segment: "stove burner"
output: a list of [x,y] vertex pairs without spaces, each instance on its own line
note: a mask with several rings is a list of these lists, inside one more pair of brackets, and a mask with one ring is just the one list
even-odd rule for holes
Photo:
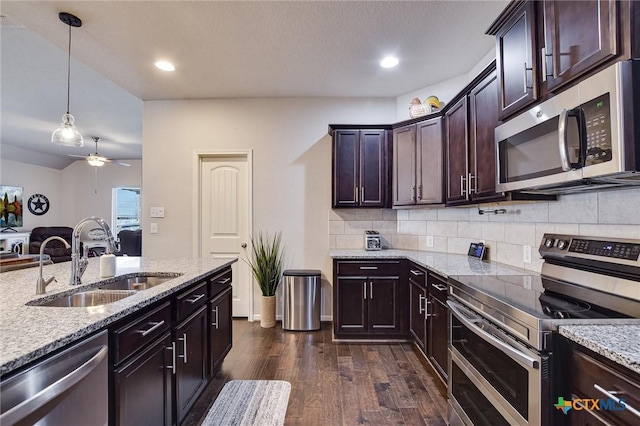
[[591,309],[591,305],[587,302],[571,299],[560,298],[546,294],[541,294],[539,299],[542,306],[542,309],[544,314],[557,319],[578,318],[583,318],[588,317],[588,313]]

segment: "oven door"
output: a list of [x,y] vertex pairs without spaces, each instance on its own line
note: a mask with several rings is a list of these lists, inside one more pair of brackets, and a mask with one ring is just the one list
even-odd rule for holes
[[548,389],[548,357],[533,352],[471,310],[456,301],[448,300],[450,316],[450,361],[449,394],[453,411],[466,424],[478,426],[483,425],[540,425],[549,413],[547,389]]

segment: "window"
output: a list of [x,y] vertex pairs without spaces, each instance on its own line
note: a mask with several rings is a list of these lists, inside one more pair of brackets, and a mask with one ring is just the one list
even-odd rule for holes
[[118,233],[122,230],[136,230],[140,229],[140,188],[112,188],[112,229],[113,235],[117,237]]

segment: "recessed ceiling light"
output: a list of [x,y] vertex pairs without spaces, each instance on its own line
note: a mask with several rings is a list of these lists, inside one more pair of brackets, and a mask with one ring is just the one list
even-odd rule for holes
[[154,65],[159,69],[163,70],[164,71],[173,71],[175,70],[175,66],[171,63],[167,61],[156,61]]
[[390,56],[386,57],[380,62],[380,66],[384,68],[391,68],[396,66],[399,64],[399,60],[395,57]]

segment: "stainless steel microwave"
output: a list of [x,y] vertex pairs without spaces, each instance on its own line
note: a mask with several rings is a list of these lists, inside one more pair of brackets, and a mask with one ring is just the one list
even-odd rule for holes
[[495,129],[496,151],[496,186],[498,191],[517,191],[556,194],[634,185],[640,185],[640,61],[622,61],[609,67],[499,126]]

